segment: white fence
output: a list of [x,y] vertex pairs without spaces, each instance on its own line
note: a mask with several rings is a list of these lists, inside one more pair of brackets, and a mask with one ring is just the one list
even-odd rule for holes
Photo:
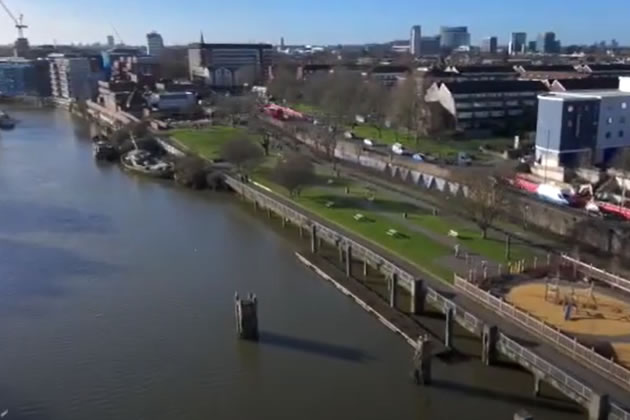
[[565,354],[577,360],[587,364],[595,368],[606,377],[610,377],[630,391],[630,370],[614,362],[614,360],[605,358],[590,348],[580,343],[574,338],[570,338],[558,330],[510,304],[458,276],[455,276],[455,287],[470,297],[482,303],[497,313],[515,322],[550,342],[555,346],[561,348]]
[[617,275],[610,273],[598,268],[563,254],[562,257],[563,261],[575,265],[578,270],[584,274],[597,280],[605,283],[612,287],[622,290],[630,294],[630,280],[625,279]]

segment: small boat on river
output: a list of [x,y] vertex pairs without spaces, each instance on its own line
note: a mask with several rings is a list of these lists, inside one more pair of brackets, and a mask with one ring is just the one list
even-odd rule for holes
[[106,141],[100,140],[93,143],[93,155],[96,160],[109,161],[114,161],[118,156],[118,152],[115,147]]
[[0,111],[0,129],[9,130],[14,128],[16,123],[14,119],[9,116],[6,112]]
[[172,178],[174,171],[174,167],[172,163],[163,160],[148,151],[135,149],[125,154],[121,157],[121,163],[125,169],[150,176],[162,178]]

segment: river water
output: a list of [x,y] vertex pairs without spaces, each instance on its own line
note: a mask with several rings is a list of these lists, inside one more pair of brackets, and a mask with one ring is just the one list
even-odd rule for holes
[[[537,400],[532,397],[532,376],[511,368],[483,368],[476,358],[456,363],[434,362],[435,387],[417,388],[409,381],[411,350],[407,344],[318,277],[301,266],[293,256],[296,242],[234,199],[224,194],[189,192],[169,183],[144,179],[124,173],[115,165],[98,165],[92,160],[88,126],[73,119],[63,110],[8,110],[21,121],[15,130],[0,132],[0,411],[9,410],[7,419],[65,420],[136,419],[490,419],[511,419],[514,412],[524,408],[540,418],[566,419],[583,418],[582,414],[547,390],[547,398]],[[255,291],[260,301],[261,343],[238,342],[234,333],[233,293]]]

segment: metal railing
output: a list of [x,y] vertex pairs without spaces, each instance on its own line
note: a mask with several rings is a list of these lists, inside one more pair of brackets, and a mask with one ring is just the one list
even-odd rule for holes
[[579,260],[573,258],[564,254],[562,256],[562,260],[571,264],[575,265],[577,269],[585,274],[609,285],[610,286],[624,291],[630,294],[630,281],[619,276],[585,263]]
[[605,358],[590,348],[582,344],[575,339],[567,336],[557,329],[534,317],[525,311],[521,310],[458,276],[455,276],[455,287],[474,299],[484,304],[494,311],[514,321],[563,350],[571,357],[581,362],[585,362],[596,369],[607,377],[612,377],[625,388],[630,390],[630,370],[614,362],[614,360]]

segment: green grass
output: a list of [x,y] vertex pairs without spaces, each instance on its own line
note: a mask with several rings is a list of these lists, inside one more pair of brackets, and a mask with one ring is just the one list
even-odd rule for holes
[[419,138],[417,143],[414,137],[390,128],[382,128],[380,137],[378,129],[369,125],[359,125],[353,129],[355,134],[361,137],[369,138],[387,144],[391,144],[398,142],[413,150],[415,150],[444,158],[456,156],[457,152],[463,151],[475,155],[480,155],[479,147],[483,145],[492,147],[496,149],[503,149],[512,145],[512,140],[505,138],[475,139],[461,139],[463,140],[443,139]]
[[255,135],[248,133],[246,129],[240,127],[220,126],[214,126],[209,128],[197,129],[178,129],[170,131],[171,136],[193,151],[208,159],[215,159],[219,158],[222,145],[232,139],[243,136],[255,139]]
[[[448,235],[449,230],[454,230],[458,232],[460,236],[459,243],[467,249],[488,259],[503,263],[507,261],[505,257],[505,241],[494,236],[490,231],[488,239],[482,239],[480,229],[475,229],[467,228],[443,217],[426,214],[411,214],[409,220],[428,230],[443,235]],[[526,246],[514,244],[511,245],[511,260],[517,260],[527,258],[531,258],[534,254],[533,250]]]
[[[410,231],[404,226],[363,208],[362,201],[367,199],[371,192],[360,185],[356,184],[349,180],[336,180],[335,184],[314,186],[304,190],[300,196],[291,198],[297,204],[323,218],[348,230],[408,261],[412,264],[434,276],[448,282],[452,281],[453,271],[436,262],[440,258],[450,254],[451,250],[447,247],[434,241],[421,233]],[[289,198],[288,191],[270,180],[270,167],[260,167],[253,176],[256,181],[270,188],[275,192]],[[403,235],[399,237],[393,237],[386,234],[389,229],[394,229]],[[358,221],[353,218],[358,213],[364,214],[366,220]],[[332,208],[325,205],[330,201],[336,203]],[[350,187],[350,195],[345,194],[345,186]],[[378,195],[375,202],[379,202]]]
[[302,113],[314,116],[319,114],[320,112],[318,108],[314,106],[304,103],[298,103],[290,106],[290,108]]

